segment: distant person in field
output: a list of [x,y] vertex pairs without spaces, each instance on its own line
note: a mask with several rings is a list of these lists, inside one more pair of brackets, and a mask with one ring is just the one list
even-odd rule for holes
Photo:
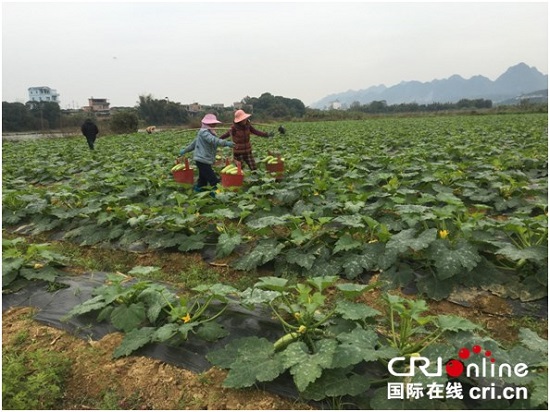
[[201,121],[201,127],[196,137],[187,147],[180,150],[179,155],[181,156],[194,150],[193,158],[199,171],[198,181],[194,188],[195,191],[200,191],[203,187],[208,186],[215,187],[220,181],[212,167],[216,159],[216,153],[218,146],[227,147],[234,147],[234,142],[222,140],[218,138],[215,129],[216,124],[221,124],[214,114],[206,114]]
[[96,138],[99,133],[99,130],[96,124],[89,118],[84,121],[81,127],[81,131],[84,136],[85,136],[90,150],[94,150],[94,146]]
[[235,144],[233,151],[234,159],[240,161],[241,163],[245,162],[251,170],[256,170],[257,168],[252,151],[252,147],[250,139],[250,135],[253,134],[262,137],[273,137],[274,133],[272,132],[269,133],[258,130],[253,127],[249,119],[251,115],[246,113],[242,110],[237,110],[234,115],[234,122],[230,129],[227,132],[220,136],[220,139],[225,139],[231,136],[233,141]]

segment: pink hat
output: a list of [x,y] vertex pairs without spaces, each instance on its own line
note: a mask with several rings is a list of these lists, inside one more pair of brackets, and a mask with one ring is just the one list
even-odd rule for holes
[[241,111],[240,109],[235,112],[234,122],[237,123],[249,118],[252,115],[245,113],[242,109]]
[[223,122],[219,121],[218,120],[214,114],[206,114],[201,121],[203,123],[209,125],[214,124],[221,123]]

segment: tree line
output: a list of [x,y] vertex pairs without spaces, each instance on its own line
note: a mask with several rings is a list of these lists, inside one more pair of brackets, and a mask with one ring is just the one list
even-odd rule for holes
[[385,113],[406,113],[429,112],[448,111],[470,109],[489,109],[493,107],[493,102],[488,99],[462,99],[457,102],[453,103],[450,102],[446,103],[435,102],[426,104],[410,103],[405,103],[389,105],[384,101],[373,101],[367,104],[360,104],[359,102],[355,102],[350,105],[349,111],[359,111],[359,112],[376,114]]
[[[460,112],[494,109],[492,101],[487,99],[462,99],[454,103],[440,103],[436,102],[427,104],[405,103],[389,105],[384,101],[373,101],[367,104],[355,102],[345,109],[324,110],[308,108],[299,99],[273,95],[267,92],[257,97],[244,97],[238,106],[249,113],[253,113],[256,121],[327,120],[356,119],[377,115]],[[235,107],[203,106],[199,111],[191,111],[187,105],[165,99],[157,99],[150,95],[139,95],[138,101],[134,107],[112,110],[112,114],[106,118],[96,119],[101,121],[103,129],[115,133],[129,133],[136,132],[140,126],[144,127],[148,125],[182,127],[199,127],[201,118],[207,113],[214,113],[223,122],[232,123]],[[74,129],[80,126],[87,117],[95,118],[94,113],[79,111],[78,112],[61,110],[57,102],[28,102],[27,104],[2,102],[2,126],[4,132],[46,131]],[[547,111],[547,104],[534,106],[519,105],[516,110]]]
[[[233,122],[234,107],[223,107],[203,106],[199,111],[190,111],[189,107],[178,102],[173,102],[166,98],[157,99],[150,95],[140,95],[136,106],[114,110],[108,119],[97,119],[94,113],[79,111],[62,111],[56,102],[28,102],[27,104],[2,102],[3,113],[2,124],[4,132],[47,131],[79,127],[84,120],[89,117],[99,120],[112,131],[124,133],[137,131],[139,125],[174,126],[187,126],[194,127],[200,125],[200,119],[207,113],[214,113],[223,121],[229,123]],[[253,113],[256,119],[262,121],[300,119],[306,114],[306,106],[299,100],[265,93],[258,97],[246,97],[240,102],[239,106],[249,113]]]

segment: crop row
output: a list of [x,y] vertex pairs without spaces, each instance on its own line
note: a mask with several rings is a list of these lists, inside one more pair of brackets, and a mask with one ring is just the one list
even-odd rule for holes
[[[383,292],[376,309],[364,303],[377,284],[362,285],[343,281],[337,276],[312,277],[298,282],[276,277],[260,277],[254,285],[242,291],[225,284],[201,284],[189,290],[176,291],[165,285],[133,278],[160,269],[153,267],[135,267],[125,275],[121,273],[94,274],[65,284],[59,267],[71,262],[65,257],[52,251],[48,244],[27,244],[23,238],[2,241],[3,293],[17,290],[29,281],[36,280],[49,282],[48,293],[52,293],[55,287],[58,305],[52,308],[50,299],[41,299],[36,287],[31,301],[48,302],[43,319],[57,319],[70,330],[77,329],[92,336],[97,326],[103,330],[106,323],[125,335],[113,354],[114,358],[155,353],[154,357],[189,368],[218,366],[228,371],[223,385],[234,389],[274,383],[266,389],[284,388],[284,394],[321,402],[334,409],[349,405],[363,409],[508,409],[547,409],[548,379],[548,342],[529,329],[519,329],[519,342],[507,348],[485,335],[482,327],[462,317],[443,314],[430,314],[425,300],[414,300]],[[480,399],[471,388],[493,387],[493,396]],[[512,398],[503,398],[496,395],[517,387],[523,391]],[[492,358],[493,366],[499,373],[485,372],[488,353]],[[396,397],[395,386],[402,386],[408,390]],[[467,362],[466,372],[460,362]],[[95,289],[88,288],[92,279]]]
[[285,155],[284,179],[278,182],[262,168],[256,173],[247,173],[244,187],[236,191],[220,190],[213,199],[208,192],[194,193],[190,187],[174,182],[170,174],[177,152],[195,136],[193,131],[168,131],[146,136],[138,134],[100,137],[96,152],[89,152],[82,137],[3,143],[3,226],[31,233],[47,233],[84,245],[106,244],[123,248],[175,249],[184,252],[203,249],[207,245],[215,244],[217,258],[227,260],[236,270],[253,270],[269,263],[275,276],[340,276],[352,280],[375,274],[389,287],[413,284],[420,292],[433,299],[446,298],[457,286],[480,287],[504,296],[530,301],[547,295],[547,117],[543,115],[508,115],[504,116],[468,116],[398,119],[384,118],[358,122],[287,123],[287,133],[271,140],[258,138],[252,142],[258,159],[269,151]]

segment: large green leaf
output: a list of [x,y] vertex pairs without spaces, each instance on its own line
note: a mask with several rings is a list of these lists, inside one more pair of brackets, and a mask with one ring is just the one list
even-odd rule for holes
[[264,338],[252,337],[246,338],[236,339],[231,342],[223,349],[211,352],[207,355],[207,359],[213,364],[225,368],[229,368],[229,372],[224,382],[224,386],[232,388],[241,388],[253,386],[257,382],[268,382],[274,380],[283,372],[284,368],[279,354],[275,353],[273,344]]
[[161,313],[162,309],[168,305],[167,299],[172,299],[175,295],[165,290],[154,287],[149,287],[141,292],[138,296],[139,300],[143,302],[146,306],[146,311],[148,320],[152,323],[156,322],[158,318]]
[[116,328],[125,332],[128,332],[137,328],[146,320],[146,312],[144,304],[141,302],[128,305],[123,304],[115,308],[111,314],[111,322]]
[[370,381],[363,376],[354,373],[347,369],[342,368],[340,369],[325,369],[320,377],[308,386],[302,394],[305,398],[320,401],[328,397],[333,398],[342,397],[347,395],[352,396],[356,396],[366,391],[370,386]]
[[455,283],[448,279],[444,280],[440,280],[437,276],[425,275],[418,279],[416,283],[417,288],[420,292],[425,294],[430,298],[436,300],[441,300],[447,298],[453,290]]
[[221,325],[214,321],[212,321],[203,323],[196,329],[196,333],[200,338],[205,340],[211,342],[218,340],[229,335],[229,332],[221,326]]
[[[2,273],[3,277],[13,274],[18,275],[20,269],[22,268],[26,261],[24,258],[2,258]],[[7,283],[3,283],[3,287],[10,283],[9,282]]]
[[392,256],[412,250],[413,251],[420,251],[429,247],[431,243],[436,240],[437,233],[437,229],[434,228],[425,230],[417,237],[416,235],[417,229],[410,229],[404,230],[392,236],[386,245],[386,255]]
[[531,260],[537,262],[546,262],[548,258],[548,248],[543,246],[530,246],[522,249],[518,248],[511,244],[507,244],[506,246],[499,249],[495,252],[496,255],[500,255],[504,256],[508,259],[515,262],[523,259],[527,260]]
[[401,287],[408,285],[415,278],[415,274],[411,266],[403,262],[399,262],[398,264],[394,264],[386,270],[382,271],[379,277],[379,280],[390,288]]
[[152,340],[158,342],[163,342],[167,341],[173,337],[178,333],[179,329],[179,325],[175,323],[166,323],[157,329],[152,337]]
[[364,228],[366,224],[364,224],[361,216],[359,215],[341,215],[332,220],[333,223],[338,223],[348,227],[357,228]]
[[380,344],[377,334],[372,330],[365,330],[357,326],[352,332],[339,334],[337,338],[340,343],[335,351],[332,364],[332,368],[341,368],[354,365],[364,361],[368,362],[383,359],[389,359],[398,355],[398,353],[394,348]]
[[318,379],[322,374],[324,369],[330,368],[333,361],[333,357],[337,347],[337,342],[334,340],[324,339],[316,343],[316,350],[314,354],[309,353],[307,346],[302,342],[295,342],[291,344],[282,352],[283,366],[290,369],[290,372],[293,376],[296,386],[299,391],[304,391],[308,385]]
[[280,292],[268,290],[263,290],[256,288],[248,288],[240,293],[240,301],[242,305],[255,307],[254,306],[260,304],[268,303],[281,296]]
[[286,225],[287,219],[290,215],[285,215],[283,216],[268,216],[249,221],[246,223],[248,227],[255,229],[261,229],[266,227],[270,227],[280,225]]
[[531,330],[527,328],[520,328],[519,333],[519,337],[522,343],[528,348],[533,351],[546,355],[548,354],[548,340],[541,338],[538,334]]
[[218,242],[216,248],[216,257],[221,258],[228,256],[234,251],[236,247],[242,243],[242,238],[240,234],[231,235],[227,233],[223,233],[218,237]]
[[311,276],[330,276],[339,275],[342,267],[340,260],[332,259],[328,258],[324,256],[319,256],[315,261],[312,267],[307,273]]
[[533,388],[530,393],[530,397],[529,399],[531,408],[537,407],[546,409],[548,405],[548,395],[549,391],[548,384],[548,370],[546,370],[537,374],[532,383]]
[[343,234],[345,235],[340,236],[334,247],[333,252],[333,253],[337,253],[341,251],[348,251],[354,249],[360,248],[363,244],[359,241],[354,239],[351,235],[347,234]]
[[20,271],[20,275],[26,279],[31,280],[43,280],[49,282],[54,282],[57,277],[62,273],[55,268],[50,266],[46,266],[40,269],[36,269],[23,267]]
[[103,295],[98,295],[93,297],[78,305],[71,309],[67,315],[69,317],[81,315],[87,313],[104,308],[109,303],[106,303]]
[[344,319],[353,320],[364,320],[368,318],[372,318],[377,316],[381,314],[380,312],[373,308],[365,304],[361,303],[352,302],[344,300],[345,301],[339,301],[336,306],[336,313],[340,314]]
[[314,263],[316,258],[314,254],[309,252],[304,252],[297,248],[293,248],[286,252],[286,259],[288,263],[295,264],[306,269],[311,269]]
[[237,289],[231,286],[225,284],[219,283],[214,284],[205,284],[197,286],[192,289],[193,291],[198,292],[204,294],[209,297],[213,297],[219,300],[224,301],[226,300],[227,296],[232,295],[236,295],[239,293]]
[[373,289],[373,285],[366,285],[351,283],[339,283],[334,286],[348,299],[353,299],[363,294],[365,291]]
[[468,272],[474,268],[481,261],[481,257],[478,252],[475,246],[464,240],[459,240],[455,246],[441,238],[431,244],[429,253],[429,257],[434,261],[434,265],[437,270],[437,275],[438,279],[443,280],[450,278],[462,272]]
[[262,265],[274,259],[281,251],[284,248],[284,244],[278,243],[276,239],[264,239],[259,242],[254,249],[237,261],[234,265],[235,269],[240,270],[250,270]]
[[130,355],[133,352],[151,342],[156,332],[156,328],[152,327],[144,327],[144,328],[132,330],[125,334],[123,339],[120,345],[114,350],[113,357],[117,358]]
[[333,286],[337,281],[340,278],[336,276],[317,276],[309,279],[307,279],[307,283],[312,286],[320,292],[322,292],[329,287]]
[[282,292],[285,290],[288,283],[288,279],[281,278],[270,276],[265,277],[260,277],[258,282],[253,287],[258,288],[265,289],[273,291]]
[[358,276],[362,274],[365,270],[369,270],[373,268],[377,261],[373,259],[370,255],[358,254],[349,253],[345,255],[344,262],[342,266],[344,268],[346,277],[348,279],[354,279]]
[[188,236],[185,238],[180,240],[179,246],[178,250],[185,252],[195,250],[199,250],[203,248],[205,244],[205,234],[196,234],[194,235]]
[[437,315],[437,321],[438,325],[441,330],[454,332],[463,331],[471,331],[483,329],[481,326],[474,323],[464,318],[452,315]]

